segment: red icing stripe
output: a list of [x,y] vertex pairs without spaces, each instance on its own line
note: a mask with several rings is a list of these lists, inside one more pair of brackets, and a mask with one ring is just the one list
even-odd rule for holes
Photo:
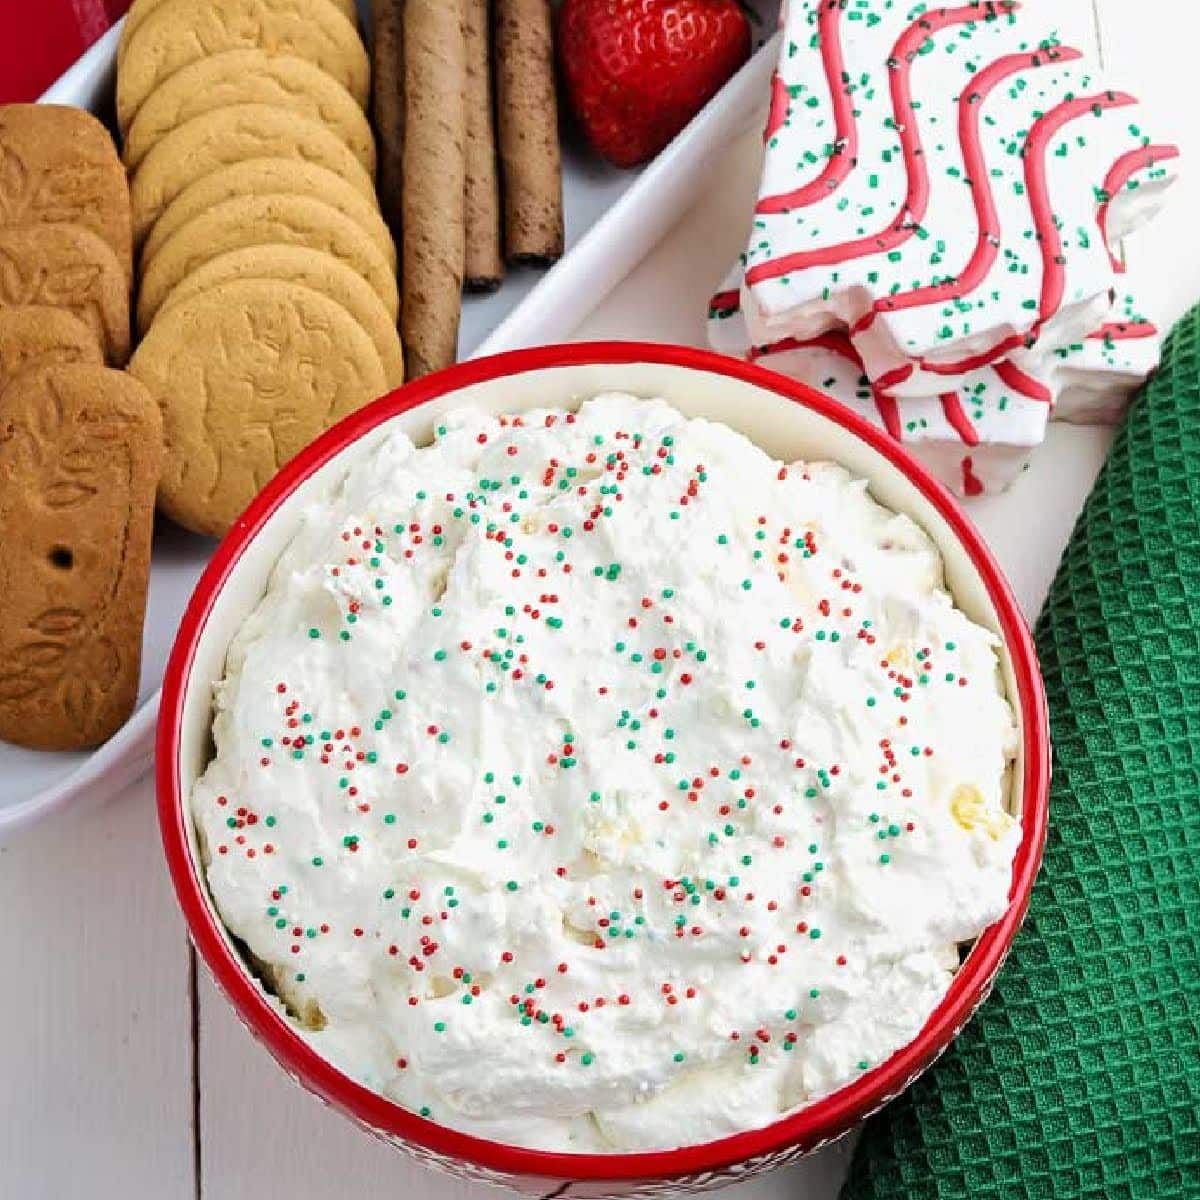
[[779,73],[775,71],[772,75],[771,82],[771,104],[766,127],[764,131],[764,142],[769,141],[783,126],[786,122],[790,106],[790,94]]
[[844,333],[830,332],[807,339],[788,337],[764,346],[752,347],[747,356],[748,360],[753,362],[763,358],[790,351],[810,349],[825,349],[846,359],[855,365],[860,371],[864,369],[863,361],[857,349]]
[[[824,349],[849,361],[865,376],[864,363],[857,349],[846,334],[841,332],[831,332],[805,340],[788,337],[762,347],[752,347],[747,356],[750,362],[790,351],[810,349]],[[876,385],[870,384],[873,400],[882,423],[887,433],[898,442],[903,441],[898,402]]]
[[929,181],[911,89],[912,66],[922,46],[935,34],[947,28],[980,20],[981,8],[993,18],[998,11],[1012,12],[1016,4],[972,4],[926,14],[910,25],[897,42],[889,59],[893,120],[900,139],[908,183],[904,205],[889,226],[879,234],[813,250],[796,252],[757,264],[747,272],[747,283],[751,285],[811,267],[836,265],[865,255],[893,250],[907,242],[923,219],[928,207]]
[[1053,394],[1049,387],[1025,372],[1009,359],[995,364],[994,371],[1001,381],[1013,391],[1029,399],[1049,404],[1053,403]]
[[[813,181],[790,192],[762,198],[755,208],[758,214],[774,214],[809,205],[837,190],[857,163],[858,132],[840,38],[840,21],[844,6],[841,0],[827,0],[818,16],[818,36],[835,119],[836,139],[833,151],[821,174]],[[790,96],[777,73],[772,84],[772,107],[767,130],[767,138],[778,130],[786,116]],[[783,110],[776,123],[780,103]]]
[[974,447],[979,444],[980,438],[978,433],[963,409],[959,395],[955,392],[943,393],[939,398],[946,419],[965,445]]
[[1114,341],[1133,340],[1140,340],[1155,337],[1159,331],[1153,323],[1147,322],[1116,322],[1107,324],[1088,336],[1088,340]]
[[1111,203],[1135,174],[1153,167],[1156,163],[1178,158],[1181,150],[1175,145],[1164,144],[1147,146],[1124,155],[1114,163],[1102,186],[1105,197],[1098,210],[1097,221],[1115,271],[1120,274],[1125,272],[1125,266],[1116,255],[1109,241],[1108,220]]
[[873,398],[877,409],[886,431],[895,441],[899,442],[903,440],[901,423],[898,403],[893,396],[883,393],[872,387]]
[[1043,262],[1043,277],[1037,317],[1028,334],[1015,334],[1003,340],[990,350],[956,362],[942,363],[921,360],[922,369],[936,375],[949,376],[961,375],[991,364],[1023,346],[1032,346],[1037,340],[1044,325],[1060,309],[1066,283],[1061,236],[1054,216],[1047,179],[1048,151],[1051,140],[1065,125],[1099,111],[1132,105],[1137,101],[1127,93],[1111,91],[1087,97],[1074,98],[1057,106],[1035,123],[1025,144],[1025,183]]
[[974,77],[973,86],[963,92],[959,101],[959,140],[962,151],[966,178],[971,186],[977,225],[977,244],[969,262],[960,275],[945,282],[878,300],[854,332],[870,327],[879,312],[904,310],[956,299],[981,286],[998,257],[1001,238],[1001,228],[980,136],[981,110],[990,93],[1003,81],[1024,71],[1081,59],[1083,54],[1072,48],[1065,47],[1031,54],[1020,54],[1001,57]]
[[740,291],[731,289],[714,294],[709,301],[709,313],[722,312],[735,313],[740,311]]
[[878,386],[886,390],[894,388],[907,381],[913,374],[915,370],[914,363],[905,363],[883,374],[877,381]]
[[983,493],[985,489],[983,484],[973,472],[973,459],[968,456],[963,459],[961,464],[964,494],[969,497],[977,496]]

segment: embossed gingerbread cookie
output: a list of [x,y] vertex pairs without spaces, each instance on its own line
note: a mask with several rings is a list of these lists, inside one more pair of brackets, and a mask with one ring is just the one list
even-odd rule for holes
[[64,309],[83,320],[104,348],[106,360],[113,366],[123,366],[128,359],[130,347],[128,286],[121,266],[109,246],[87,228],[64,224],[0,229],[0,307],[48,306]]
[[345,263],[371,285],[394,321],[399,313],[399,296],[395,275],[372,241],[348,218],[320,200],[296,195],[241,197],[232,199],[193,219],[172,236],[147,265],[142,278],[138,307],[138,326],[144,334],[170,291],[193,271],[217,255],[230,250],[275,244],[298,245],[325,252]]
[[131,197],[135,243],[140,245],[164,209],[192,183],[228,164],[263,157],[292,159],[316,164],[343,178],[371,203],[375,200],[374,182],[348,148],[322,124],[282,109],[260,104],[244,104],[215,110],[192,119],[160,141],[142,162],[131,182]]
[[142,260],[144,267],[171,235],[190,220],[226,200],[245,195],[286,194],[306,195],[322,200],[353,220],[381,250],[393,271],[398,263],[395,244],[374,201],[328,169],[297,158],[272,158],[249,159],[220,168],[190,184],[163,212],[144,243]]
[[339,304],[304,286],[280,281],[244,280],[216,287],[164,311],[134,356],[130,369],[158,401],[163,412],[166,455],[158,505],[171,518],[194,532],[217,536],[226,532],[252,498],[286,463],[330,426],[386,390],[383,366],[367,334]]
[[323,124],[346,145],[373,178],[375,171],[375,143],[367,117],[345,88],[320,68],[305,60],[290,55],[272,56],[258,49],[229,51],[196,61],[167,79],[146,100],[127,132],[124,147],[124,163],[132,172],[161,139],[192,118],[220,108],[247,103],[259,103],[291,111]]
[[193,61],[231,49],[260,48],[272,54],[290,54],[311,61],[336,78],[365,109],[369,88],[369,59],[354,24],[328,0],[171,0],[149,12],[129,37],[119,64],[117,87],[117,115],[122,132],[127,130],[143,103],[159,84]]
[[66,310],[39,306],[0,308],[0,393],[20,372],[56,365],[84,364],[102,366],[104,361],[102,351],[94,333],[83,321]]
[[160,412],[145,389],[125,373],[84,364],[23,372],[0,395],[0,685],[0,739],[35,749],[59,750],[91,748],[110,738],[131,714],[137,698],[155,494],[162,455]]
[[380,356],[388,388],[400,387],[404,378],[403,352],[396,322],[367,282],[349,266],[329,254],[302,246],[275,244],[248,247],[220,254],[192,272],[170,292],[159,313],[221,284],[241,279],[272,279],[301,284],[331,298],[344,308],[367,333]]
[[0,107],[0,226],[12,227],[68,223],[89,228],[113,250],[128,280],[132,271],[132,244],[130,203],[125,173],[109,133],[100,122],[84,110],[56,105],[17,104]]
[[[127,13],[126,20],[118,50],[118,63],[122,61],[128,44],[133,35],[149,15],[169,0],[134,0]],[[333,3],[352,21],[357,22],[357,7],[356,0],[328,0]]]

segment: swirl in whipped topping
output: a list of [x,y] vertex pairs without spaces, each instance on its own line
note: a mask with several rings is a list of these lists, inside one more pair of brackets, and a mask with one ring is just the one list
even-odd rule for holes
[[874,502],[864,483],[833,464],[781,464],[724,425],[686,418],[663,402],[606,394],[573,413],[539,411],[502,419],[461,410],[420,450],[397,431],[308,512],[258,607],[237,635],[216,693],[215,756],[191,798],[209,886],[220,915],[316,1050],[363,1084],[444,1125],[515,1145],[592,1152],[675,1147],[761,1126],[861,1076],[915,1036],[950,985],[959,950],[1005,911],[1020,826],[1006,811],[1017,729],[999,680],[996,637],[958,610],[944,589],[940,554],[920,527]]
[[1134,97],[1109,89],[1073,50],[1036,23],[1036,7],[977,1],[946,8],[868,0],[792,0],[787,12],[757,214],[746,263],[747,320],[756,345],[791,337],[807,340],[836,327],[849,328],[870,377],[890,395],[919,398],[937,395],[951,380],[1011,356],[1027,368],[1061,345],[1078,342],[1104,321],[1119,269],[1111,248],[1154,213],[1174,175],[1164,166],[1179,155],[1176,146],[1156,144],[1144,133]]

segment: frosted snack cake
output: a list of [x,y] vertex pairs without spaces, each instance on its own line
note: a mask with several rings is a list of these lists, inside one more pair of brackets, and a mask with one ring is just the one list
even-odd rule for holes
[[1056,349],[1080,340],[1105,321],[1120,269],[1111,248],[1156,211],[1179,150],[1149,138],[1133,97],[1110,88],[1080,56],[1035,22],[1036,7],[978,2],[943,8],[878,0],[793,0],[786,11],[783,49],[775,82],[763,176],[745,268],[746,316],[752,342],[766,345],[782,337],[811,338],[833,327],[849,328],[871,379],[896,397],[936,395],[943,381],[1011,356],[1027,369]]
[[[736,285],[739,269],[709,301],[708,338],[715,350],[760,364],[828,394],[900,442],[942,482],[963,497],[1004,491],[1023,473],[1034,450],[1043,442],[1055,394],[1048,384],[1004,360],[947,383],[937,395],[901,400],[870,380],[858,349],[845,330],[832,330],[807,338],[782,338],[762,346],[750,346]],[[1081,347],[1078,360],[1080,380],[1087,381],[1077,395],[1076,411],[1082,415],[1092,406],[1093,382],[1096,373],[1086,368]]]
[[999,681],[996,638],[954,607],[935,546],[911,520],[884,509],[840,466],[776,462],[726,426],[684,417],[662,402],[606,394],[573,411],[495,418],[463,410],[447,418],[424,450],[396,432],[307,513],[258,607],[235,638],[215,698],[215,756],[190,799],[209,887],[221,917],[313,1048],[363,1084],[444,1125],[515,1145],[607,1153],[689,1144],[760,1126],[855,1079],[912,1039],[947,990],[961,947],[1006,910],[1019,825],[1006,811],[1018,730]]
[[899,398],[871,380],[856,344],[844,330],[832,330],[807,338],[783,338],[763,345],[751,346],[741,306],[739,265],[708,302],[708,341],[719,352],[761,364],[828,394],[904,444],[942,483],[964,497],[1003,491],[1020,478],[1052,419],[1085,424],[1107,424],[1119,419],[1134,391],[1158,368],[1162,342],[1158,327],[1143,314],[1133,296],[1124,292],[1107,322],[1081,339],[1056,351],[1032,371],[1011,360],[1003,360],[946,381],[935,396]]

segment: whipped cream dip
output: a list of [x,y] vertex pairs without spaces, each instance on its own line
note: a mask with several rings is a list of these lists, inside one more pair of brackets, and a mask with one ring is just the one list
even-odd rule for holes
[[864,483],[830,463],[779,464],[727,426],[684,417],[664,402],[611,394],[585,402],[577,413],[538,411],[502,419],[460,410],[422,450],[397,431],[306,514],[256,610],[236,636],[215,694],[214,757],[191,799],[209,888],[223,922],[311,1046],[354,1079],[443,1125],[502,1142],[556,1151],[615,1152],[690,1145],[761,1126],[854,1080],[914,1038],[950,985],[960,950],[1006,910],[1020,826],[1007,810],[1018,732],[1000,681],[997,638],[958,610],[944,588],[939,551],[915,523],[876,504]]

